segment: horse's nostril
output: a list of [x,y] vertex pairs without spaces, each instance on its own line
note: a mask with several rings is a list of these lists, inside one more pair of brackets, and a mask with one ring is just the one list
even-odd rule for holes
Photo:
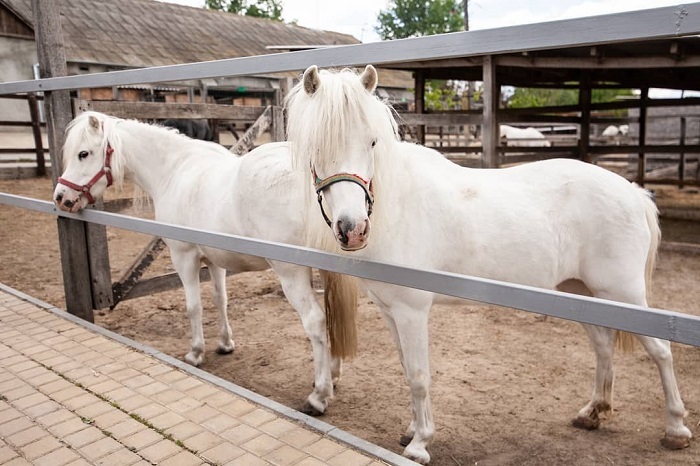
[[74,203],[73,201],[68,200],[63,204],[69,209],[73,207]]
[[59,203],[61,202],[63,198],[62,194],[58,194],[55,198],[55,201]]

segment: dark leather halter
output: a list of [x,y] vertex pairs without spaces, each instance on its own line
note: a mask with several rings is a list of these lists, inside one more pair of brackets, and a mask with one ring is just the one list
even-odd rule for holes
[[333,228],[331,221],[324,210],[322,200],[323,202],[322,192],[331,185],[343,181],[348,181],[357,184],[364,190],[366,197],[366,201],[368,205],[367,213],[368,217],[372,214],[374,199],[371,180],[367,181],[358,175],[347,173],[340,173],[332,175],[322,180],[316,173],[315,169],[312,167],[311,171],[314,178],[314,185],[317,195],[317,199],[324,219],[329,227]]
[[111,159],[114,150],[108,142],[105,155],[104,164],[102,168],[98,172],[87,184],[81,186],[71,182],[63,178],[59,177],[56,183],[61,184],[81,193],[80,196],[85,196],[89,204],[94,204],[95,200],[90,191],[93,186],[105,175],[107,179],[107,187],[112,186]]

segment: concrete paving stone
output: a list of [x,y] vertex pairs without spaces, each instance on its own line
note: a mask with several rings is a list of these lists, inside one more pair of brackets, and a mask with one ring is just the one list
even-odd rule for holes
[[3,464],[3,466],[33,466],[30,462],[25,459],[21,457],[16,457],[8,462]]
[[107,393],[111,392],[120,388],[125,388],[121,384],[107,377],[103,376],[98,378],[101,379],[99,383],[90,387],[91,391],[95,393],[106,395]]
[[256,455],[261,457],[279,448],[285,444],[267,434],[264,433],[240,445],[243,448]]
[[30,367],[23,371],[15,371],[18,377],[26,381],[34,377],[45,374],[50,372],[49,370],[40,365],[35,363],[34,365]]
[[187,451],[183,451],[160,462],[158,466],[196,466],[200,465],[205,464],[200,458],[193,454]]
[[91,348],[98,347],[94,349],[100,350],[99,346],[100,347],[104,344],[106,340],[104,336],[98,335],[93,335],[91,338],[86,340],[81,343],[88,348]]
[[256,405],[246,400],[241,399],[236,397],[228,404],[220,407],[221,411],[232,416],[237,418],[253,411],[258,408]]
[[22,411],[28,416],[34,419],[61,409],[61,405],[52,400],[49,400],[45,402],[25,409]]
[[293,422],[281,418],[277,418],[258,427],[260,430],[276,438],[279,438],[295,429],[299,426]]
[[32,386],[39,387],[46,384],[53,382],[60,379],[60,376],[50,371],[46,370],[43,374],[36,376],[32,378],[26,379],[27,383],[31,384]]
[[95,372],[92,368],[86,367],[84,363],[77,356],[73,358],[80,363],[80,367],[76,367],[68,370],[61,371],[64,376],[71,381],[76,382],[80,379],[87,377],[91,377],[92,378],[96,377]]
[[55,334],[54,336],[47,338],[43,340],[44,344],[48,346],[53,348],[56,345],[64,343],[70,340],[65,335],[59,334]]
[[92,387],[101,383],[105,378],[103,375],[97,372],[93,368],[88,368],[90,371],[81,376],[72,380],[76,383],[87,389],[93,392]]
[[[74,358],[79,355],[84,353],[89,350],[81,344],[74,342],[70,342],[74,345],[65,349],[60,350],[62,354],[64,354],[72,358]],[[80,365],[75,366],[80,368]]]
[[4,464],[8,461],[18,456],[18,454],[10,447],[5,445],[5,446],[0,447],[0,464]]
[[268,466],[271,464],[250,453],[246,453],[246,454],[234,459],[222,466]]
[[167,373],[175,370],[170,366],[160,363],[155,363],[143,369],[143,372],[153,377],[158,379],[159,381],[164,382],[161,376]]
[[187,420],[165,430],[165,432],[171,435],[176,439],[180,440],[184,440],[195,435],[199,434],[205,430],[202,426],[191,421]]
[[64,406],[73,411],[93,404],[100,400],[94,394],[84,392],[77,396],[67,400],[63,402]]
[[16,375],[12,374],[12,378],[4,381],[0,383],[0,393],[6,393],[9,391],[19,388],[29,386],[26,382],[18,378]]
[[347,448],[326,438],[321,438],[320,440],[304,447],[303,450],[313,456],[323,460],[327,460],[341,453],[341,452]]
[[188,377],[188,375],[176,369],[174,369],[169,372],[163,374],[159,376],[159,380],[172,386],[175,382],[179,381]]
[[158,393],[165,391],[169,389],[169,385],[159,381],[155,380],[153,382],[136,388],[136,391],[141,394],[147,396],[152,396]]
[[170,409],[181,414],[183,414],[202,405],[203,403],[191,397],[185,396],[180,399],[166,405]]
[[236,445],[241,445],[246,442],[258,436],[263,435],[263,433],[257,429],[251,427],[245,424],[241,424],[226,431],[222,435],[226,439],[230,441]]
[[258,427],[271,421],[278,417],[273,413],[264,409],[258,408],[238,418],[243,422],[253,427]]
[[109,437],[104,437],[94,442],[86,445],[79,448],[78,451],[84,458],[93,463],[97,460],[106,456],[120,449],[124,449],[125,447],[115,440]]
[[[27,357],[22,354],[18,354],[11,356],[7,357],[0,361],[0,365],[3,367],[8,368],[21,363],[29,361]],[[7,341],[6,339],[2,341]]]
[[0,425],[12,420],[25,416],[23,413],[15,409],[8,404],[3,401],[0,405]]
[[211,395],[220,391],[220,388],[214,386],[209,384],[204,384],[185,391],[188,395],[201,400],[206,398]]
[[328,464],[331,466],[368,466],[372,461],[368,456],[362,455],[356,451],[349,449],[344,451],[338,455],[328,460]]
[[188,377],[171,383],[171,386],[176,389],[180,390],[184,392],[204,385],[205,383],[193,377]]
[[143,359],[148,357],[142,353],[132,348],[128,348],[127,347],[128,351],[117,359],[125,363],[130,367],[133,367],[133,364]]
[[34,406],[42,404],[50,400],[50,398],[42,393],[36,392],[30,395],[16,400],[12,402],[13,406],[17,409],[24,411]]
[[96,442],[106,437],[99,429],[93,426],[90,426],[86,429],[67,436],[61,440],[75,449],[78,449],[89,444]]
[[128,437],[122,440],[123,444],[131,448],[136,448],[134,449],[140,450],[146,447],[154,444],[163,440],[163,436],[157,432],[151,429],[147,429],[139,432]]
[[34,466],[63,466],[81,457],[78,454],[72,450],[66,447],[62,447],[34,460],[33,461]]
[[80,417],[74,416],[73,418],[60,423],[54,425],[48,428],[47,430],[57,437],[60,438],[79,432],[89,427]]
[[123,384],[134,389],[137,389],[146,385],[149,385],[155,382],[155,379],[147,375],[143,374],[140,374],[136,376],[122,381]]
[[217,392],[209,396],[202,398],[202,401],[206,404],[215,407],[220,408],[227,405],[231,403],[238,398],[234,395],[226,391],[218,390]]
[[16,378],[16,375],[8,371],[4,368],[0,368],[0,383]]
[[55,356],[42,361],[43,364],[52,369],[56,366],[67,363],[71,361],[71,359],[64,355],[57,352]]
[[88,461],[83,458],[80,458],[76,460],[64,466],[93,466]]
[[149,356],[144,355],[137,353],[135,354],[139,354],[140,358],[128,362],[129,366],[143,373],[145,369],[155,364],[154,360]]
[[22,447],[20,449],[24,458],[30,461],[34,460],[62,447],[62,446],[57,439],[51,436],[45,436],[38,440]]
[[119,382],[125,383],[126,382],[139,377],[142,375],[136,370],[128,367],[120,371],[116,372],[110,374],[111,378]]
[[232,417],[222,413],[221,413],[205,421],[201,422],[201,425],[211,432],[221,433],[234,427],[240,424],[238,420]]
[[297,449],[288,445],[284,445],[279,448],[274,450],[263,456],[263,459],[277,466],[291,466],[309,456]]
[[147,427],[133,418],[128,419],[123,421],[110,427],[109,431],[113,437],[117,440],[121,440],[145,429],[147,429]]
[[208,431],[204,431],[200,433],[183,440],[183,443],[190,449],[194,451],[202,451],[207,450],[216,446],[224,442],[224,439],[219,436]]
[[138,409],[146,406],[154,402],[149,398],[139,394],[135,394],[132,396],[118,401],[119,406],[123,409],[129,412],[132,412]]
[[177,390],[171,389],[166,390],[149,396],[159,402],[165,405],[168,405],[177,401],[178,400],[182,399],[185,395],[181,392]]
[[117,403],[121,401],[132,397],[137,396],[137,393],[133,390],[127,387],[119,386],[120,387],[105,393],[104,392],[104,396],[108,398],[109,400],[117,402]]
[[45,384],[39,387],[40,391],[52,397],[53,397],[53,393],[54,394],[72,387],[77,388],[74,384],[71,383],[66,380],[61,378],[61,379],[55,381],[47,384]]
[[296,464],[295,466],[326,466],[326,463],[316,458],[310,457],[308,457]]
[[246,454],[246,451],[229,442],[225,442],[219,444],[216,446],[205,451],[200,452],[200,456],[205,459],[216,464],[224,464],[238,457]]
[[8,391],[2,392],[5,399],[11,402],[18,400],[22,398],[33,394],[37,392],[35,388],[30,386],[31,385],[26,384]]
[[42,364],[50,367],[49,362],[61,355],[61,353],[51,348],[47,350],[33,355],[32,358],[38,362]]
[[28,429],[33,426],[33,422],[25,416],[23,416],[18,418],[8,421],[0,425],[0,438],[7,437],[22,431]]
[[98,352],[97,357],[90,359],[86,361],[86,366],[94,370],[98,371],[104,366],[113,362],[114,362],[114,359],[104,355]]
[[87,365],[90,365],[89,362],[95,359],[103,357],[104,356],[100,353],[96,351],[89,349],[82,353],[75,355],[74,359]]
[[149,421],[153,418],[167,412],[169,410],[161,404],[152,402],[151,403],[141,407],[135,409],[130,411]]
[[100,369],[100,373],[111,376],[113,374],[121,371],[127,368],[126,364],[114,360],[114,362],[103,365]]
[[125,420],[130,419],[130,416],[121,411],[117,410],[112,410],[96,417],[94,419],[96,426],[103,429],[108,429],[113,426]]
[[186,420],[182,415],[168,411],[164,413],[156,416],[149,420],[152,425],[159,429],[165,430],[170,428]]
[[311,431],[298,427],[293,430],[284,434],[278,438],[283,442],[298,448],[302,448],[318,441],[321,439],[321,435]]
[[63,342],[52,345],[52,348],[62,353],[62,354],[66,354],[65,352],[70,349],[82,346],[71,338],[66,337],[65,333],[61,334],[67,339]]
[[70,386],[60,391],[50,394],[51,398],[60,403],[64,403],[72,398],[85,394],[83,389],[74,385]]
[[82,417],[93,420],[93,419],[114,409],[109,403],[100,400],[94,403],[78,409],[76,410],[76,414]]
[[129,466],[142,460],[142,458],[137,454],[125,448],[122,448],[102,458],[98,459],[95,463],[96,466]]
[[13,365],[6,366],[9,371],[16,373],[14,374],[20,375],[21,373],[31,369],[41,368],[41,366],[32,360],[26,360]]
[[169,457],[173,456],[183,450],[172,441],[164,439],[155,444],[145,448],[139,452],[142,457],[147,460],[157,464]]
[[36,441],[48,435],[48,432],[39,426],[34,425],[26,429],[11,435],[4,437],[6,443],[15,447],[18,448]]
[[219,410],[212,407],[206,405],[202,405],[182,414],[186,417],[194,422],[201,424],[204,421],[222,413]]

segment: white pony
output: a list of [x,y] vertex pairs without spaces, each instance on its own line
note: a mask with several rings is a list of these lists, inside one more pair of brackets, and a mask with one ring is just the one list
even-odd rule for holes
[[[397,140],[396,124],[389,107],[373,94],[377,84],[377,71],[369,64],[361,75],[349,70],[329,72],[310,67],[288,97],[288,138],[296,165],[307,173],[307,196],[323,198],[322,213],[311,211],[309,245],[352,252],[353,256],[416,267],[460,273],[550,289],[556,289],[646,306],[646,293],[660,237],[656,208],[647,192],[602,168],[573,160],[551,160],[502,169],[468,169],[454,164],[432,149]],[[406,456],[424,464],[430,460],[427,447],[435,432],[429,395],[431,380],[429,363],[428,316],[434,297],[433,293],[365,280],[361,282],[381,309],[396,342],[411,392],[413,417],[402,440]],[[580,410],[574,421],[575,426],[593,430],[612,410],[613,367],[612,360],[617,331],[584,324],[598,359],[592,399]],[[675,378],[669,341],[635,335],[658,366],[665,395],[667,421],[663,444],[671,449],[687,447],[692,434],[684,424],[685,410]],[[327,216],[329,228],[317,220]]]
[[[118,185],[127,176],[152,198],[157,221],[299,245],[304,238],[302,177],[291,169],[291,161],[285,143],[269,144],[239,158],[218,144],[191,139],[172,130],[131,120],[124,120],[93,112],[86,112],[77,117],[69,127],[63,154],[65,170],[55,189],[54,202],[64,211],[77,212],[100,197],[113,180]],[[302,410],[310,414],[323,414],[333,393],[333,381],[340,377],[340,357],[352,356],[356,349],[354,318],[357,292],[353,281],[336,274],[325,274],[328,320],[316,300],[309,268],[166,239],[171,254],[172,262],[183,283],[192,336],[191,349],[184,359],[195,367],[202,362],[204,349],[199,273],[202,261],[209,267],[220,324],[220,337],[217,353],[231,353],[235,347],[227,315],[226,270],[238,272],[273,269],[279,277],[286,297],[299,314],[313,348],[315,376],[314,388]],[[330,354],[326,328],[326,320],[333,326],[328,329],[333,359]]]
[[550,147],[551,144],[540,131],[532,127],[524,128],[524,129],[506,125],[500,125],[500,138],[505,140],[507,146],[514,147]]

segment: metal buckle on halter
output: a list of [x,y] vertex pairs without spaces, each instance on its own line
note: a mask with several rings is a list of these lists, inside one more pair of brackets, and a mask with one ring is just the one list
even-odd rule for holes
[[322,215],[328,226],[332,228],[332,224],[323,207],[323,201],[322,192],[331,185],[343,181],[348,181],[357,184],[364,190],[368,207],[367,212],[368,217],[372,215],[374,199],[371,180],[367,181],[358,175],[349,173],[340,173],[321,179],[316,173],[314,168],[312,166],[311,170],[314,177],[314,185]]

